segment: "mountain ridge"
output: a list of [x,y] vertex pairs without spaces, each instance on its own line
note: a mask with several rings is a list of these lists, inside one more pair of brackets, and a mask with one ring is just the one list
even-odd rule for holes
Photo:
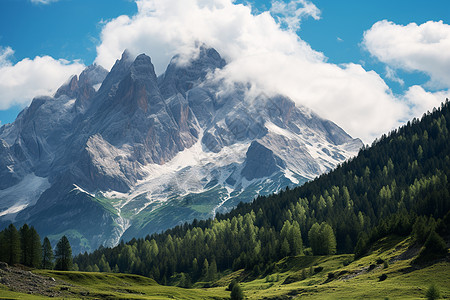
[[[71,232],[75,252],[92,249],[100,245],[111,246],[117,243],[121,237],[140,236],[165,229],[194,218],[206,218],[219,211],[225,212],[242,201],[250,201],[259,194],[268,194],[288,185],[300,184],[317,176],[355,154],[362,145],[360,140],[352,138],[332,122],[325,120],[303,107],[297,107],[292,100],[282,96],[270,97],[260,93],[255,99],[247,100],[245,86],[238,85],[225,93],[211,75],[218,69],[226,67],[226,63],[214,49],[201,46],[196,57],[188,63],[179,63],[178,55],[172,59],[163,75],[157,77],[150,57],[142,53],[134,59],[127,50],[109,72],[96,65],[90,66],[78,76],[74,76],[56,92],[54,97],[38,97],[20,114],[14,123],[0,127],[1,150],[5,155],[0,166],[2,183],[0,194],[5,200],[0,206],[0,222],[29,222],[46,235],[57,237],[67,231]],[[22,200],[14,202],[17,193],[10,189],[31,180],[30,174],[39,178],[36,189],[25,195],[19,194]],[[96,220],[89,228],[78,225],[85,220],[83,213]],[[81,204],[96,212],[97,218],[82,208]],[[262,159],[269,164],[263,167],[257,163]],[[103,242],[98,237],[100,231],[105,236]]]

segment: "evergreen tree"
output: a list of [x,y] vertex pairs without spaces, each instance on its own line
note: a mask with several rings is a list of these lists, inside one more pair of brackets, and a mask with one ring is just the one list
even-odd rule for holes
[[4,254],[6,262],[11,265],[19,263],[21,258],[21,257],[20,235],[16,228],[13,224],[10,224],[4,231],[4,239],[5,243],[4,247],[3,245],[1,246],[5,248]]
[[72,252],[71,247],[69,241],[65,235],[58,241],[55,252],[55,257],[56,261],[55,268],[57,270],[61,270],[66,271],[71,270],[72,266]]
[[244,295],[242,289],[239,284],[235,284],[232,289],[231,294],[231,299],[234,300],[240,300],[244,299]]
[[21,255],[21,260],[20,260],[22,264],[30,267],[37,268],[41,266],[41,254],[42,248],[39,235],[38,234],[34,227],[30,227],[25,223],[19,230],[20,235]]
[[197,258],[194,258],[192,264],[192,273],[195,280],[198,277],[199,273],[199,268]]
[[289,240],[290,248],[292,255],[299,255],[303,254],[303,246],[302,237],[300,229],[300,227],[297,221],[294,221],[290,229],[288,234]]
[[108,263],[104,254],[102,254],[101,258],[98,264],[98,265],[100,272],[111,272],[111,269],[109,263]]
[[325,222],[322,222],[321,225],[315,223],[311,228],[308,234],[311,247],[314,255],[330,255],[336,253],[336,239],[333,230],[329,224]]
[[77,263],[74,263],[72,267],[72,270],[75,271],[79,271],[79,267]]
[[441,257],[445,257],[448,251],[447,250],[447,246],[444,240],[433,230],[430,234],[425,243],[423,248],[418,257],[419,260],[426,259],[433,259]]
[[40,237],[34,227],[31,227],[29,233],[29,253],[30,267],[37,268],[41,267],[42,255],[42,247]]
[[205,258],[203,265],[202,271],[202,275],[206,280],[208,279],[209,269],[209,264],[207,259]]
[[31,255],[30,251],[31,247],[31,241],[30,230],[29,226],[25,223],[19,230],[20,235],[21,255],[20,263],[24,265],[29,266],[31,265]]
[[289,242],[288,242],[287,238],[285,238],[282,243],[281,246],[281,253],[282,257],[288,256],[289,255],[291,251],[290,250]]
[[209,267],[208,272],[208,281],[215,281],[217,277],[217,265],[215,260],[214,258]]
[[433,300],[441,298],[440,292],[438,288],[437,288],[435,284],[432,284],[428,289],[426,292],[426,298],[429,300]]
[[45,269],[53,269],[53,263],[54,265],[53,258],[53,252],[50,241],[49,240],[47,237],[45,237],[43,242],[42,253],[42,268]]
[[336,239],[333,230],[331,226],[325,222],[321,223],[321,228],[320,232],[322,236],[323,244],[323,251],[322,253],[326,255],[331,255],[336,253]]
[[94,264],[92,267],[92,272],[100,272],[100,270],[98,266],[96,265],[98,264]]
[[311,227],[308,233],[308,236],[309,244],[312,249],[314,255],[319,255],[322,245],[322,241],[320,239],[320,226],[318,223],[314,223]]

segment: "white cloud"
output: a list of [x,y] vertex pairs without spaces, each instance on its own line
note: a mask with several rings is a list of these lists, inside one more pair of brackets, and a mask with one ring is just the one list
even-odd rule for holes
[[398,77],[396,71],[388,66],[386,66],[385,69],[385,74],[386,78],[390,79],[391,81],[396,82],[402,86],[404,85],[404,80]]
[[364,34],[363,44],[371,54],[382,62],[387,64],[394,68],[400,68],[409,71],[420,71],[425,73],[430,76],[431,80],[428,85],[437,88],[450,88],[450,25],[440,22],[429,21],[420,25],[413,23],[404,26],[395,24],[388,21],[384,20],[376,23],[367,31]]
[[29,0],[34,4],[51,4],[49,3],[60,1],[58,0]]
[[442,102],[447,98],[450,98],[450,93],[449,91],[429,92],[425,91],[421,86],[415,85],[408,89],[403,97],[405,102],[409,103],[411,105],[410,118],[414,117],[418,118],[422,116],[426,111],[432,111],[434,107],[439,107]]
[[77,61],[71,62],[62,59],[56,60],[49,56],[38,56],[33,59],[26,58],[14,64],[9,59],[14,50],[8,47],[0,50],[0,109],[3,110],[7,109],[14,105],[26,106],[30,103],[33,97],[40,95],[50,95],[54,93],[58,87],[62,85],[71,75],[80,73],[85,66]]
[[[402,96],[394,96],[389,87],[376,72],[365,70],[360,64],[348,64],[338,65],[329,63],[323,54],[314,50],[295,33],[295,26],[285,29],[283,18],[274,18],[270,11],[255,14],[249,6],[234,4],[232,0],[136,0],[139,12],[134,16],[121,16],[103,24],[100,43],[97,48],[96,62],[109,69],[126,48],[133,54],[145,53],[151,57],[158,75],[163,73],[172,55],[180,53],[186,57],[192,56],[199,41],[214,48],[229,62],[225,69],[214,74],[216,79],[225,79],[226,83],[251,82],[254,90],[271,94],[280,93],[286,95],[299,104],[309,107],[325,118],[332,120],[353,136],[362,138],[367,144],[382,134],[396,127],[413,116],[421,115],[423,111],[445,99],[444,92],[430,93],[419,87],[412,87]],[[5,96],[0,101],[0,109],[15,103],[26,104],[35,94],[51,93],[72,74],[80,72],[83,66],[76,62],[69,63],[46,56],[23,60],[13,65],[8,59],[13,50],[6,47],[0,54],[0,94]],[[311,2],[298,0],[284,6],[296,5],[291,15],[298,19],[308,16],[320,19],[320,11]],[[395,63],[386,70],[395,81],[395,69],[402,67],[401,63]],[[369,49],[370,32],[377,27],[376,23],[365,35],[365,45]]]
[[121,16],[113,20],[104,26],[101,35],[102,42],[97,48],[98,55],[96,61],[108,69],[127,47],[134,54],[145,52],[150,55],[158,73],[162,73],[173,55],[178,53],[191,54],[193,50],[195,43],[199,41],[215,48],[229,61],[244,55],[255,55],[261,53],[299,53],[312,60],[323,60],[323,54],[314,51],[294,33],[281,30],[268,11],[254,16],[251,12],[251,8],[243,5],[234,5],[231,0],[214,0],[210,1],[200,0],[137,0],[139,14],[131,18],[127,16]]
[[[326,58],[322,53],[315,51],[291,30],[283,30],[280,25],[269,12],[253,15],[250,7],[236,4],[229,0],[137,0],[138,14],[132,17],[121,16],[105,24],[101,34],[101,43],[97,49],[98,54],[96,62],[109,69],[126,47],[134,54],[145,53],[151,57],[158,74],[162,73],[173,55],[181,51],[187,55],[192,53],[195,43],[199,41],[215,48],[228,61],[226,69],[215,75],[236,82],[253,82],[254,86],[268,93],[282,93],[295,101],[312,109],[325,118],[332,120],[353,136],[362,138],[368,143],[381,134],[401,124],[410,114],[407,103],[395,97],[381,77],[373,71],[366,71],[361,65],[355,64],[337,65],[326,62]],[[319,18],[319,12],[312,16]],[[306,4],[310,2],[295,2]]]
[[4,48],[0,47],[0,67],[7,66],[11,64],[10,60],[9,62],[9,57],[13,55],[14,53],[14,51],[9,47]]
[[282,24],[287,26],[291,30],[296,31],[300,29],[300,23],[302,19],[310,16],[316,20],[319,20],[321,12],[314,4],[309,1],[303,0],[294,0],[287,3],[283,1],[278,0],[274,0],[271,7],[270,11],[273,16]]

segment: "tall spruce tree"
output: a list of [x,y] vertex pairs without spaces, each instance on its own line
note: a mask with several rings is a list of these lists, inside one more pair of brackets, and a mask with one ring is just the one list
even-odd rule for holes
[[29,266],[31,265],[31,257],[30,253],[31,245],[30,230],[29,226],[25,223],[19,230],[20,236],[21,256],[20,263],[24,265]]
[[11,265],[15,264],[20,262],[21,255],[20,236],[20,235],[16,228],[13,224],[10,224],[4,231],[4,239],[5,245],[2,245],[2,248],[4,248],[4,257],[6,262]]
[[336,253],[336,239],[332,228],[327,222],[322,222],[320,225],[316,223],[312,226],[308,234],[310,245],[315,256],[316,255],[328,255]]
[[55,252],[56,263],[55,268],[57,270],[65,270],[63,271],[71,270],[72,266],[72,252],[71,247],[69,241],[65,235],[62,237],[57,244]]
[[45,237],[43,242],[42,253],[42,268],[45,269],[53,269],[54,262],[52,261],[54,260],[52,247],[50,242],[48,238],[46,237]]
[[29,233],[29,262],[30,262],[29,266],[34,268],[38,268],[41,267],[42,253],[42,247],[39,234],[37,232],[34,227],[31,227]]

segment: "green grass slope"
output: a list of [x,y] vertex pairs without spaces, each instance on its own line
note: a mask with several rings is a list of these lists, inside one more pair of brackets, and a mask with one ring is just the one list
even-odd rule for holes
[[[86,272],[62,271],[36,270],[32,273],[48,277],[53,277],[59,282],[64,282],[53,288],[61,292],[61,296],[51,299],[156,299],[225,299],[229,297],[229,292],[226,292],[224,288],[198,289],[185,289],[158,285],[154,280],[142,276],[126,274]],[[48,299],[48,297],[15,292],[7,289],[0,283],[0,299]]]
[[[302,256],[286,258],[278,263],[281,269],[280,273],[241,284],[248,299],[387,299],[425,299],[425,293],[431,284],[435,284],[439,289],[443,299],[450,298],[450,261],[446,259],[425,265],[417,265],[413,262],[420,250],[412,242],[411,236],[407,238],[394,236],[390,236],[379,241],[374,245],[368,255],[352,262],[352,255],[317,256]],[[310,276],[311,266],[313,274]],[[306,279],[302,278],[306,272]]]
[[[136,275],[109,273],[83,272],[71,272],[40,270],[35,270],[34,273],[42,276],[55,278],[59,282],[65,282],[53,288],[63,292],[60,298],[69,299],[229,299],[231,293],[225,289],[233,278],[239,280],[247,299],[415,299],[425,299],[425,292],[432,283],[439,288],[442,298],[450,298],[450,263],[448,258],[431,262],[425,265],[418,265],[413,262],[420,250],[411,237],[388,236],[375,243],[367,255],[353,262],[353,255],[348,254],[324,256],[303,256],[287,257],[276,263],[279,272],[267,275],[248,281],[249,275],[243,269],[222,277],[209,288],[202,288],[196,283],[196,288],[186,289],[170,286],[161,286],[152,279]],[[10,291],[0,284],[0,299],[47,299],[46,297],[26,294]]]

